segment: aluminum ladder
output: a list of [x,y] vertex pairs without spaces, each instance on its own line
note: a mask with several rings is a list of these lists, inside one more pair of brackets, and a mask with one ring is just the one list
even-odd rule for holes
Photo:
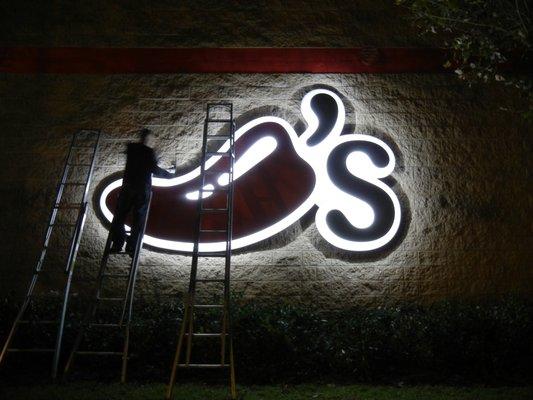
[[[236,399],[236,389],[232,329],[230,303],[230,287],[231,247],[233,224],[233,208],[234,186],[233,178],[235,158],[235,126],[232,103],[208,103],[204,127],[200,172],[200,185],[198,193],[197,212],[189,286],[188,292],[184,300],[184,313],[179,332],[176,352],[172,366],[170,380],[165,399],[171,399],[175,383],[178,368],[188,368],[229,369],[230,386],[231,398]],[[202,340],[215,339],[220,340],[220,359],[218,363],[191,363],[192,344],[194,339]],[[207,333],[195,331],[195,312],[201,309],[217,309],[222,311],[221,320],[221,332]],[[219,257],[224,259],[224,279],[198,279],[198,266],[199,254],[203,257]],[[222,304],[196,304],[197,284],[210,284],[208,283],[223,284]],[[199,241],[208,241],[211,234],[225,235],[225,251],[208,253],[199,251]],[[227,185],[223,187],[206,186],[206,176],[227,174]],[[213,157],[227,158],[225,169],[206,169],[205,165],[207,158]],[[226,219],[223,229],[206,228],[204,223],[215,214]],[[211,195],[225,196],[225,206],[208,206]],[[213,117],[217,110],[224,110],[225,118]],[[212,127],[221,127],[218,131]],[[219,149],[212,152],[214,146]],[[214,130],[218,134],[211,134]]]
[[[101,132],[96,130],[80,130],[73,135],[65,162],[45,233],[39,258],[33,270],[33,274],[25,297],[12,326],[0,354],[0,365],[4,362],[8,353],[22,352],[39,353],[53,353],[52,374],[53,379],[57,378],[58,368],[61,352],[66,315],[76,257],[85,222],[88,205],[87,197],[93,174],[95,162],[100,142]],[[35,315],[34,311],[31,306],[33,301],[47,297],[38,294],[38,289],[41,277],[48,272],[58,272],[66,278],[63,288],[61,308],[59,314],[47,319]],[[31,348],[12,347],[17,332],[21,325],[32,327],[39,325],[57,326],[55,344],[49,347]],[[48,250],[60,252],[68,251],[65,263],[60,271],[53,271],[54,266],[46,264]],[[56,245],[54,235],[56,231],[67,233],[68,239],[68,245]],[[75,197],[75,202],[67,202],[69,197]]]
[[[116,252],[111,252],[112,238],[112,233],[110,229],[96,280],[96,287],[94,295],[82,322],[66,364],[64,372],[65,377],[71,371],[75,357],[80,355],[97,356],[116,356],[121,357],[121,383],[126,382],[127,368],[129,358],[130,330],[133,313],[133,306],[134,292],[143,241],[151,204],[152,194],[150,194],[148,209],[132,254],[126,251]],[[114,330],[122,335],[123,344],[121,350],[99,349],[90,349],[80,350],[80,346],[88,333],[95,330],[103,335],[109,335]],[[99,309],[104,305],[117,304],[121,304],[120,316],[117,322],[102,321],[98,314]],[[127,284],[122,297],[112,297],[104,293],[106,283],[116,278]],[[108,265],[110,257],[117,257],[121,258],[132,257],[128,265],[127,273],[113,272]]]

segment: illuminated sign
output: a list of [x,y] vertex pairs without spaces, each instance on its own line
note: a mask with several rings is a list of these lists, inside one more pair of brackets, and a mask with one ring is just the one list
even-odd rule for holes
[[[308,126],[300,136],[286,120],[273,116],[265,116],[253,119],[235,131],[235,173],[233,249],[243,248],[262,241],[285,230],[316,206],[316,227],[325,240],[338,248],[355,252],[366,252],[382,248],[393,240],[399,231],[402,210],[397,195],[383,180],[391,174],[395,167],[395,154],[385,142],[372,136],[361,134],[341,134],[345,124],[345,107],[339,96],[330,90],[316,89],[307,93],[302,100],[301,112]],[[169,251],[192,252],[197,203],[200,183],[200,166],[189,172],[171,179],[153,178],[153,198],[144,242],[152,247]],[[227,157],[213,156],[206,160],[206,170],[210,171],[205,180],[204,207],[217,208],[224,207],[226,196],[222,189],[228,185]],[[108,223],[112,220],[122,180],[116,178],[97,193],[100,212]],[[217,232],[201,235],[199,252],[215,252],[225,250],[225,235]],[[223,229],[225,215],[205,215],[203,229]],[[223,152],[229,149],[228,141],[217,150]]]

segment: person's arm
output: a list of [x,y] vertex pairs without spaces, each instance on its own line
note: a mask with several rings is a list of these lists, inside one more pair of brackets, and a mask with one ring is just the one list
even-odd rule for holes
[[153,175],[156,177],[169,179],[175,177],[175,174],[168,171],[158,166],[157,165],[153,171]]
[[157,160],[155,156],[155,153],[152,149],[152,175],[156,177],[169,179],[175,177],[175,174],[168,171],[162,168],[157,165]]

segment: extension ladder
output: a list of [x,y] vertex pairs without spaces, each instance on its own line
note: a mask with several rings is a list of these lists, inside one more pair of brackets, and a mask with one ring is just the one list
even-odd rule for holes
[[[209,103],[207,107],[207,113],[204,125],[204,129],[201,160],[200,185],[197,204],[197,216],[188,294],[184,300],[184,315],[182,320],[166,398],[171,399],[178,368],[222,368],[229,369],[231,398],[236,399],[236,390],[230,306],[230,285],[231,247],[233,223],[233,207],[234,185],[233,179],[235,156],[234,144],[235,124],[233,116],[233,105],[229,103]],[[194,339],[206,340],[210,338],[220,340],[220,361],[215,363],[191,363],[192,344]],[[222,311],[221,320],[221,332],[212,333],[196,332],[194,327],[195,319],[195,312],[201,309],[217,309]],[[219,257],[224,258],[224,279],[201,279],[197,278],[199,253],[204,257]],[[197,284],[214,283],[223,284],[223,299],[222,304],[196,304]],[[199,252],[199,242],[207,240],[211,234],[225,235],[226,249],[220,252]],[[227,186],[216,189],[213,185],[206,187],[206,176],[220,173],[227,174]],[[206,169],[205,164],[208,156],[227,158],[226,170],[214,169]],[[224,229],[216,229],[206,228],[204,223],[215,214],[226,218]],[[210,200],[210,196],[219,194],[225,197],[225,206],[221,207],[216,206],[206,207]],[[211,134],[212,126],[222,126],[226,128],[226,134]],[[225,109],[225,118],[211,117],[218,109]],[[212,145],[225,144],[216,151],[211,151]]]
[[[152,194],[150,194],[147,212],[132,255],[127,251],[111,252],[112,240],[112,233],[110,229],[96,280],[96,289],[91,303],[83,320],[64,370],[65,377],[70,371],[76,355],[109,356],[121,356],[121,380],[123,384],[126,380],[127,366],[129,358],[130,328],[132,317],[134,292],[144,235],[149,214]],[[123,342],[121,350],[99,349],[92,349],[79,350],[83,340],[89,332],[96,330],[109,337],[114,332],[122,335]],[[120,318],[115,322],[102,321],[98,311],[103,305],[121,304]],[[108,280],[118,279],[127,284],[122,297],[113,297],[105,294],[105,286]],[[108,263],[111,256],[122,257],[132,257],[126,273],[109,271]]]
[[[93,174],[96,157],[100,142],[100,131],[82,130],[73,135],[50,215],[39,258],[33,270],[33,274],[24,300],[20,308],[0,354],[0,364],[4,362],[8,353],[22,352],[39,353],[53,353],[52,378],[57,378],[58,367],[62,344],[67,309],[75,262],[84,225],[88,206],[87,197]],[[33,302],[48,297],[39,294],[37,289],[44,273],[58,272],[66,278],[63,288],[61,309],[58,314],[46,319],[36,314],[32,306]],[[22,324],[34,328],[38,325],[57,326],[55,336],[55,344],[51,346],[31,348],[12,347],[15,336]],[[54,271],[52,265],[47,265],[48,250],[62,252],[68,251],[66,259],[60,271]],[[61,233],[68,230],[68,245],[62,245],[55,243],[54,227]],[[74,202],[66,202],[70,196],[74,198]]]

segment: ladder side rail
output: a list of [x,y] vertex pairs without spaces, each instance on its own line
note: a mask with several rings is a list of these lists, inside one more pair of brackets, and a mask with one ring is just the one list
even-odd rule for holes
[[[185,364],[189,366],[191,357],[193,334],[194,316],[195,318],[194,309],[196,290],[196,281],[198,265],[200,235],[202,220],[202,213],[201,211],[203,207],[205,180],[205,165],[207,153],[207,138],[209,131],[209,120],[207,117],[204,123],[204,132],[203,137],[200,176],[200,183],[199,194],[197,204],[197,215],[195,231],[195,238],[193,248],[193,253],[188,294],[188,305],[189,309],[188,318],[188,332]],[[209,115],[209,105],[207,108],[207,115]]]
[[88,208],[89,206],[87,200],[82,204],[82,208],[80,210],[76,225],[76,231],[74,236],[72,250],[69,256],[66,272],[71,273],[73,270],[77,256],[80,244],[81,239],[86,221]]
[[[36,269],[40,270],[41,269],[45,259],[49,245],[49,241],[53,230],[58,211],[58,207],[61,202],[66,182],[70,171],[71,157],[76,144],[76,140],[78,136],[82,131],[78,131],[72,137],[68,153],[64,165],[59,184],[57,186],[56,196],[51,211],[48,225],[43,243],[42,250]],[[69,246],[69,258],[68,262],[70,262],[70,254],[73,248],[73,243],[71,239]]]
[[[53,227],[53,224],[57,215],[57,208],[61,201],[63,193],[70,169],[70,164],[71,156],[73,155],[77,136],[81,131],[77,131],[72,137],[69,149],[64,165],[60,181],[57,186],[55,199],[54,203],[52,207],[51,216],[49,222],[49,227]],[[49,234],[45,240],[44,248],[46,247],[49,239]]]
[[233,122],[232,107],[230,107],[230,116],[231,122],[229,126],[229,152],[230,154],[228,170],[228,192],[226,208],[227,209],[226,232],[225,264],[224,281],[224,291],[223,295],[224,301],[222,317],[221,354],[221,365],[225,365],[226,351],[226,334],[228,329],[227,312],[228,314],[227,305],[228,305],[226,293],[226,289],[229,285],[229,280],[228,273],[231,257],[231,245],[232,229],[231,216],[233,205],[233,195],[232,191],[233,187],[233,173],[235,157],[234,144],[234,129]]
[[86,177],[85,183],[85,187],[82,202],[87,201],[88,193],[89,193],[90,185],[91,184],[97,157],[100,145],[101,137],[101,132],[99,129],[96,134],[96,142],[91,157],[91,161],[88,173]]
[[64,165],[60,180],[56,188],[56,194],[54,202],[51,209],[48,225],[44,236],[41,254],[36,266],[36,270],[41,270],[43,264],[46,256],[51,236],[58,211],[58,207],[61,201],[65,185],[70,169],[70,161],[76,141],[76,137],[80,132],[76,132],[72,137],[68,153]]
[[[119,325],[121,328],[124,324],[125,333],[124,331],[124,343],[122,360],[121,379],[121,383],[125,383],[126,379],[127,367],[129,356],[130,328],[133,311],[133,304],[134,292],[140,257],[140,253],[142,249],[143,241],[149,215],[152,197],[152,193],[150,193],[147,212],[143,223],[141,231],[138,236],[132,261],[127,291],[125,298],[125,301]],[[124,320],[125,316],[127,316],[125,325]]]
[[77,135],[81,132],[77,132],[72,136],[71,142],[67,156],[65,160],[60,182],[58,185],[56,198],[54,204],[54,208],[60,203],[62,196],[65,182],[67,181],[69,170],[70,172],[70,160],[73,153],[75,146]]
[[[23,316],[25,312],[30,301],[31,295],[26,295],[26,296],[20,308],[12,325],[8,335],[4,343],[4,345],[0,354],[0,366],[5,359],[9,349],[12,341],[15,335],[18,328],[19,323]],[[34,286],[34,282],[33,282],[36,278],[36,274],[34,273],[30,287]]]
[[224,284],[225,296],[230,283],[229,275],[231,263],[231,250],[232,252],[231,244],[233,228],[233,208],[234,186],[234,169],[235,159],[234,136],[234,127],[232,122],[230,138],[230,149],[231,155],[228,175],[228,202],[227,207],[228,211],[227,226],[227,233],[225,261],[225,286]]
[[83,195],[81,201],[82,204],[76,225],[76,229],[69,246],[69,254],[66,266],[66,272],[68,273],[73,266],[76,258],[79,247],[79,243],[83,230],[86,215],[88,202],[87,199],[89,190],[92,180],[96,157],[99,149],[101,132],[97,131],[96,141],[91,156],[90,168],[85,178]]
[[[200,219],[202,204],[205,170],[205,158],[207,143],[209,112],[209,106],[207,106],[207,114],[204,123],[204,130],[202,144],[200,171],[200,186],[198,191],[197,212],[195,227],[193,248],[189,286],[188,292],[184,302],[184,309],[182,321],[180,325],[178,340],[175,355],[173,360],[170,379],[166,394],[166,399],[171,399],[175,383],[177,370],[180,361],[186,329],[189,324],[189,319],[192,319],[193,303],[193,288],[195,285],[195,279],[198,260],[199,241],[200,231]],[[187,347],[189,350],[189,344],[192,337],[192,329],[188,328]]]
[[75,226],[73,233],[69,242],[68,250],[69,250],[64,272],[68,274],[74,263],[79,245],[79,241],[81,237],[81,231],[83,227],[85,219],[85,215],[87,208],[87,202],[83,201],[77,215]]
[[181,353],[182,352],[183,342],[185,336],[186,322],[188,319],[189,309],[186,304],[184,308],[184,313],[182,321],[180,325],[177,347],[173,361],[171,372],[170,382],[167,388],[166,397],[167,400],[171,399],[175,382],[176,375]]
[[61,351],[65,322],[73,275],[73,267],[79,245],[79,241],[82,233],[86,215],[86,211],[88,206],[87,202],[84,202],[78,215],[74,237],[72,243],[74,247],[71,247],[67,267],[67,279],[64,290],[61,311],[56,338],[52,368],[52,378],[55,379],[57,378],[60,355]]
[[228,330],[229,352],[230,378],[230,389],[232,398],[236,398],[236,382],[234,360],[232,318],[230,298],[230,283],[232,246],[233,228],[233,207],[235,183],[234,180],[234,166],[236,157],[235,150],[234,134],[235,132],[235,124],[233,120],[233,111],[231,108],[231,136],[230,138],[232,155],[230,159],[230,179],[228,213],[228,235],[226,264],[224,289],[225,303],[225,318]]
[[140,258],[140,253],[142,249],[143,241],[150,210],[152,197],[152,193],[150,193],[148,204],[147,212],[141,227],[141,231],[140,231],[136,241],[135,248],[132,259],[125,298],[125,302],[122,311],[119,325],[123,326],[124,319],[128,314],[127,323],[131,319],[133,298],[135,284]]
[[[195,235],[193,246],[189,291],[185,307],[184,314],[179,333],[177,348],[173,362],[170,380],[166,395],[167,400],[172,397],[178,367],[230,367],[231,396],[236,399],[236,391],[232,343],[230,339],[230,365],[224,364],[225,350],[224,336],[231,338],[231,329],[229,315],[229,292],[231,257],[231,243],[233,223],[233,174],[235,157],[234,144],[234,138],[235,124],[233,118],[233,108],[231,103],[222,104],[210,103],[207,106],[207,113],[204,125],[204,132],[200,178],[200,185],[197,207],[197,215]],[[205,159],[207,155],[208,122],[230,122],[229,149],[230,162],[228,168],[229,181],[230,185],[226,193],[226,210],[228,218],[226,222],[226,246],[223,256],[225,260],[224,294],[223,317],[222,321],[221,364],[190,364],[190,358],[192,337],[196,336],[192,332],[194,313],[194,304],[196,289],[200,236],[204,195],[205,178],[207,174],[205,170]],[[211,120],[210,108],[222,105],[228,106],[231,119],[221,119]],[[183,348],[185,336],[187,334],[187,347],[185,362],[179,363]],[[229,329],[229,335],[224,333]]]
[[232,202],[231,191],[233,184],[234,147],[233,136],[233,131],[232,124],[229,125],[229,150],[230,155],[228,169],[228,192],[226,208],[227,209],[226,230],[226,245],[224,253],[225,261],[224,283],[223,304],[221,338],[220,364],[222,367],[225,363],[226,355],[226,334],[228,329],[227,320],[227,308],[226,289],[228,285],[228,267],[230,262],[231,252],[230,240],[231,236],[231,229],[230,216],[232,208]]
[[104,278],[105,268],[106,268],[112,241],[111,232],[109,232],[104,251],[104,254],[101,261],[97,278],[96,287],[92,301],[88,308],[82,321],[77,335],[71,351],[64,369],[64,375],[67,375],[70,371],[76,354],[78,350],[86,330],[89,324],[90,318],[95,314],[99,299]]
[[[64,328],[73,274],[73,268],[76,258],[86,218],[88,206],[87,197],[89,188],[92,178],[96,155],[99,149],[100,135],[100,131],[97,131],[96,140],[91,156],[91,161],[90,168],[85,178],[83,196],[81,200],[81,207],[78,214],[73,235],[70,242],[69,251],[65,272],[67,273],[67,279],[64,291],[60,317],[56,340],[52,370],[52,378],[56,380],[58,372],[59,359],[61,351]],[[66,175],[64,182],[67,180]],[[73,145],[76,144],[74,140]]]
[[80,213],[76,222],[76,227],[69,246],[69,254],[65,271],[68,273],[76,261],[76,257],[79,247],[79,243],[85,222],[85,219],[88,208],[88,204],[87,197],[89,193],[89,189],[91,185],[97,153],[100,147],[100,143],[101,131],[96,131],[96,141],[94,144],[94,148],[91,155],[91,161],[89,169],[85,177],[83,195],[81,201]]

